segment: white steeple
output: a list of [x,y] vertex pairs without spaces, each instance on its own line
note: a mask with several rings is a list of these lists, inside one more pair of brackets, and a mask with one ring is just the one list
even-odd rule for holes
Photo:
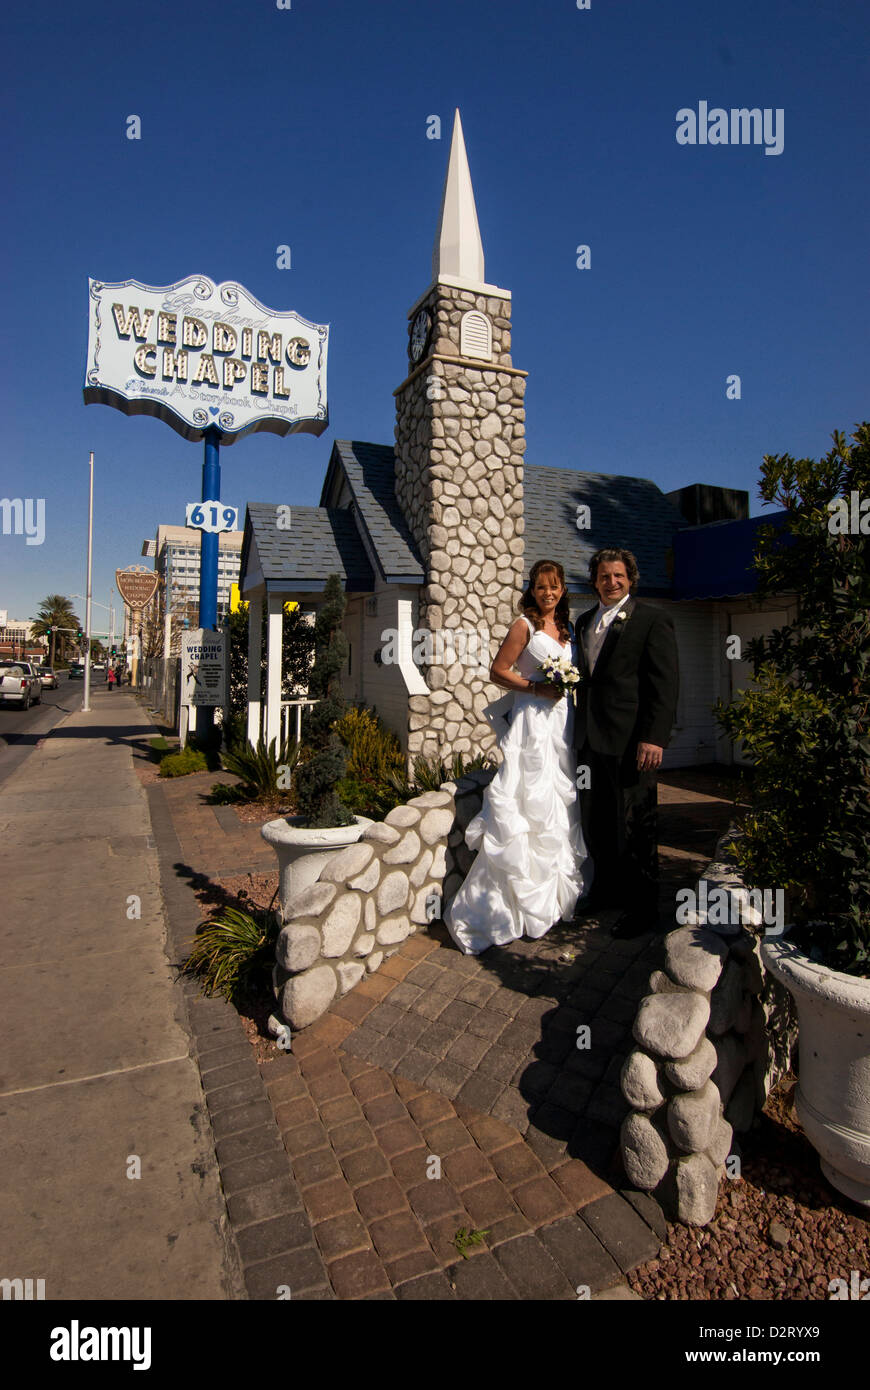
[[435,282],[446,279],[459,280],[467,284],[483,286],[485,281],[484,268],[484,255],[476,211],[473,189],[459,112],[456,108],[448,168],[443,191],[438,227],[433,253],[433,277]]

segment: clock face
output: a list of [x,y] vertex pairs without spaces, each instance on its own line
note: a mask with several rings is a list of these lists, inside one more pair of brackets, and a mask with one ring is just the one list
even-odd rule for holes
[[421,309],[416,316],[411,327],[410,342],[410,355],[413,362],[417,363],[421,359],[428,340],[431,326],[430,316],[425,309]]

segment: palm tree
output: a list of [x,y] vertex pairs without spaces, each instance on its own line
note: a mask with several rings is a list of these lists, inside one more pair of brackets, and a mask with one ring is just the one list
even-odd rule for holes
[[[37,615],[33,622],[33,636],[50,636],[51,646],[50,665],[54,666],[55,654],[55,634],[52,630],[53,627],[75,630],[81,628],[81,621],[74,611],[71,600],[59,594],[50,594],[40,602]],[[61,652],[63,656],[66,633],[61,631]]]

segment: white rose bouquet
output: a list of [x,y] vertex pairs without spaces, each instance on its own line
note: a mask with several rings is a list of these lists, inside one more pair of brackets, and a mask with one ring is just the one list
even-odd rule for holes
[[567,695],[581,682],[581,673],[566,657],[546,657],[540,664],[540,669],[545,679],[550,683],[560,688],[562,695]]

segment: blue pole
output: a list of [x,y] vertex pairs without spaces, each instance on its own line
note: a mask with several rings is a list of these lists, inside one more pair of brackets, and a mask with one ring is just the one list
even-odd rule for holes
[[[199,626],[204,629],[217,629],[217,606],[219,539],[219,533],[201,530],[200,592],[199,597]],[[211,426],[204,434],[204,457],[202,475],[202,503],[218,502],[220,498],[220,473],[219,446],[221,435],[217,428]],[[214,711],[212,706],[200,706],[197,710],[196,734],[198,741],[209,742],[213,736],[214,724]]]
[[[217,624],[217,606],[219,533],[203,530],[201,534],[201,555],[199,609],[199,627],[214,629]],[[207,430],[204,437],[205,448],[202,477],[202,502],[220,501],[220,471],[219,452],[220,432],[213,427]]]

